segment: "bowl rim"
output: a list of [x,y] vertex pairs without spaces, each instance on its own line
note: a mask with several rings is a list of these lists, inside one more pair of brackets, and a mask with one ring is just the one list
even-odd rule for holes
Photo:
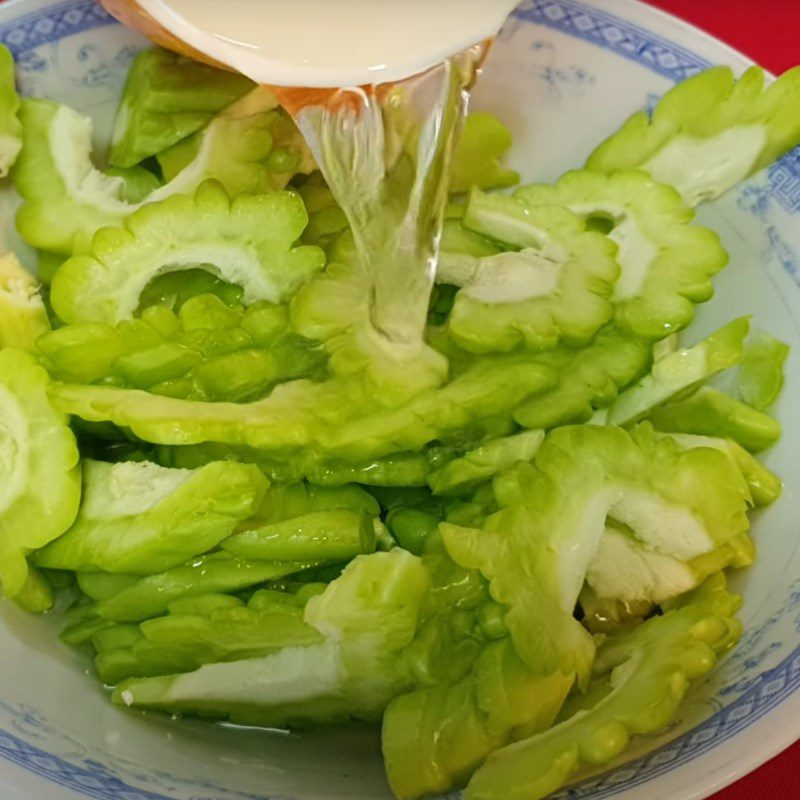
[[[611,51],[675,82],[711,65],[709,60],[679,43],[684,39],[702,43],[717,52],[724,52],[737,67],[745,68],[755,63],[739,51],[705,31],[661,9],[633,0],[524,0],[512,15],[523,21],[538,24]],[[728,742],[747,728],[754,726],[789,700],[800,701],[800,640],[797,647],[773,668],[761,672],[746,692],[676,739],[603,775],[603,779],[621,770],[634,773],[623,782],[598,787],[599,775],[570,786],[570,798],[596,799],[627,796],[629,791],[667,774]],[[94,0],[7,0],[0,8],[0,40],[17,53],[85,31],[115,23]],[[126,797],[142,800],[169,800],[168,796],[125,784],[109,774],[65,761],[0,728],[0,758],[64,786],[97,798],[116,798],[120,790],[126,790]],[[770,737],[761,739],[758,748],[749,747],[729,762],[725,774],[708,774],[687,789],[694,800],[700,800],[741,778],[795,742],[800,736],[800,715],[791,715]],[[45,33],[36,31],[35,20],[77,7],[85,10],[84,19],[66,22],[74,27]],[[638,49],[627,49],[600,35],[600,23],[612,26],[656,47],[645,56]],[[650,770],[641,767],[654,757],[673,747],[679,755]],[[726,727],[722,735],[701,740],[702,734],[716,724]],[[779,691],[765,692],[764,688],[786,674],[790,676]],[[106,784],[93,790],[78,778],[105,778]],[[672,29],[677,40],[647,27],[648,21],[660,23],[653,27]],[[23,38],[7,39],[2,30],[8,26],[24,33]],[[756,711],[736,717],[736,710],[751,702]],[[583,27],[576,24],[579,16],[594,23]],[[658,50],[673,56],[659,61]],[[691,737],[698,736],[698,744],[691,746]]]

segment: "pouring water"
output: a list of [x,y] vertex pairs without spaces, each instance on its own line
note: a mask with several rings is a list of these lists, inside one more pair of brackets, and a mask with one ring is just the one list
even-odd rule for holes
[[434,2],[383,0],[350,0],[334,3],[319,0],[267,3],[233,0],[221,4],[207,0],[102,0],[111,13],[168,47],[239,71],[259,83],[271,85],[303,133],[334,196],[347,216],[363,271],[372,291],[371,321],[377,335],[386,339],[403,358],[414,358],[420,346],[435,271],[452,154],[467,107],[469,91],[493,35],[515,3],[508,0],[438,0]]

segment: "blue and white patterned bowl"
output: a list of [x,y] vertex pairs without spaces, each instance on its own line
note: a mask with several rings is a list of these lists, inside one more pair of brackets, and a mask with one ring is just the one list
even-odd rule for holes
[[[701,221],[720,231],[732,262],[719,279],[716,299],[699,314],[693,333],[698,336],[739,314],[751,312],[756,323],[795,346],[779,411],[786,433],[768,463],[786,479],[785,496],[755,524],[761,560],[733,583],[745,596],[745,640],[713,677],[690,696],[673,728],[661,737],[637,742],[626,763],[607,773],[585,779],[557,796],[563,800],[699,800],[766,760],[800,736],[800,451],[796,445],[800,432],[800,388],[800,152],[796,152],[700,213]],[[376,800],[387,797],[375,731],[360,728],[295,736],[136,716],[110,705],[81,659],[57,642],[55,621],[30,619],[5,603],[0,613],[0,796],[5,800],[97,798],[101,800]],[[742,70],[748,60],[700,32],[632,0],[525,0],[507,25],[476,95],[476,104],[498,113],[514,127],[517,144],[512,158],[526,179],[548,180],[581,163],[592,146],[632,112],[655,101],[673,83],[717,62]],[[107,135],[125,72],[142,39],[113,23],[93,0],[11,0],[0,5],[0,40],[14,50],[22,91],[66,102],[96,117],[99,144]],[[0,219],[8,244],[24,252],[11,229],[14,195],[0,189]]]

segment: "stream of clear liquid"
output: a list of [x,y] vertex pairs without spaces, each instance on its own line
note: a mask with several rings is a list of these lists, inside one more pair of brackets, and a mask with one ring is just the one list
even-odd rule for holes
[[308,143],[333,194],[349,220],[362,270],[369,280],[371,320],[376,332],[395,345],[417,347],[421,343],[438,259],[439,241],[446,204],[451,160],[468,103],[470,89],[487,49],[482,43],[422,74],[390,86],[341,89],[326,103],[307,106],[295,113],[295,120]]

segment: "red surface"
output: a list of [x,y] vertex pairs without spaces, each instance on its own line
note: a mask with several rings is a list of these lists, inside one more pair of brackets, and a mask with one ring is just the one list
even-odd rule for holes
[[[800,0],[764,0],[757,2],[750,0],[650,0],[651,3],[692,23],[731,45],[777,75],[793,66],[800,64]],[[714,796],[711,800],[800,800],[800,743],[727,789]]]
[[[800,2],[796,0],[764,0],[757,2],[750,0],[648,0],[648,2],[688,21],[726,42],[776,74],[800,63]],[[800,793],[799,789],[795,795],[786,796],[787,800],[798,800]],[[770,800],[784,800],[783,796],[772,796]],[[758,800],[756,795],[748,800]]]
[[[726,42],[776,74],[800,63],[800,0],[764,0],[758,4],[750,0],[648,0],[652,4],[688,21]],[[800,741],[795,746],[772,760],[732,786],[714,796],[711,800],[800,800]]]

